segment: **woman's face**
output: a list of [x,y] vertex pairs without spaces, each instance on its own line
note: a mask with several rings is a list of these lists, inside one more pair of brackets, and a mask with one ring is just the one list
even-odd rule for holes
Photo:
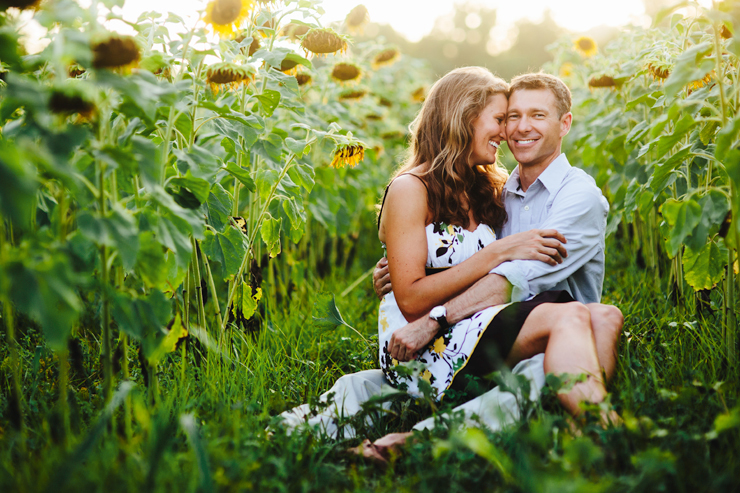
[[472,145],[471,165],[487,165],[495,163],[498,148],[502,140],[505,140],[505,124],[508,101],[506,97],[502,94],[496,94],[490,98],[488,103],[479,116],[473,122],[474,133]]

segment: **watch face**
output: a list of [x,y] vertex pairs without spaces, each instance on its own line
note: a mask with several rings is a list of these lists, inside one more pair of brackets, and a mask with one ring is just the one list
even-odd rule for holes
[[440,317],[446,316],[446,310],[444,306],[437,306],[432,309],[430,313],[430,317],[436,320]]

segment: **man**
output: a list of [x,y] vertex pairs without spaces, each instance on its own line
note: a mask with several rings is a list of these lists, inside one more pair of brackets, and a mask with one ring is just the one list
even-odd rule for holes
[[[542,262],[520,260],[503,263],[466,291],[443,306],[444,318],[451,325],[487,307],[510,301],[520,301],[547,290],[565,289],[589,308],[599,362],[608,380],[612,376],[616,362],[616,347],[622,326],[622,313],[614,307],[599,305],[604,275],[604,239],[608,205],[591,177],[581,170],[571,167],[561,149],[563,137],[568,133],[572,121],[570,92],[562,81],[547,74],[527,74],[512,79],[506,125],[507,144],[519,165],[512,173],[504,188],[507,220],[498,237],[532,229],[556,229],[566,238],[568,254],[558,266],[550,266]],[[377,369],[342,377],[330,392],[334,392],[339,413],[351,414],[358,411],[365,400],[380,393],[384,379]],[[514,397],[495,389],[457,408],[472,420],[473,416],[494,430],[515,418],[518,411]],[[395,332],[390,344],[391,355],[412,354],[424,347],[441,326],[430,316],[424,316]],[[532,382],[532,397],[536,397],[544,383],[543,358],[540,354],[517,365],[512,371],[525,374]],[[382,258],[374,274],[374,285],[379,297],[391,290],[390,276],[386,262]],[[373,453],[382,455],[384,450],[405,440],[406,433],[373,444]],[[539,337],[526,342],[530,354],[544,349],[547,342]],[[331,434],[332,419],[329,413],[315,419]],[[297,409],[283,415],[294,423],[299,416],[304,417],[308,409]],[[415,429],[432,427],[432,422],[428,420],[416,425]]]

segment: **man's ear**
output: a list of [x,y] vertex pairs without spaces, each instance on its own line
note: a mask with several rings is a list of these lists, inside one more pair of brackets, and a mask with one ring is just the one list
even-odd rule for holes
[[563,137],[568,134],[572,124],[572,113],[568,112],[562,116],[560,120],[561,122],[561,128],[560,137]]

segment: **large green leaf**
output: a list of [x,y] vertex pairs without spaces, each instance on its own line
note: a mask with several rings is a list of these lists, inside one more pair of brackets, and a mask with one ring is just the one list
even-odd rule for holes
[[278,107],[281,99],[281,94],[277,91],[267,89],[261,94],[257,95],[263,114],[269,117],[273,114],[274,110]]
[[683,261],[684,273],[686,282],[696,290],[709,289],[713,288],[724,276],[728,256],[726,247],[722,244],[718,244],[711,240],[699,250],[695,251],[688,247],[684,249]]
[[206,203],[203,207],[202,211],[206,214],[209,224],[219,232],[223,232],[229,223],[228,217],[231,214],[233,201],[231,195],[218,183],[212,187]]
[[115,248],[119,255],[125,268],[132,269],[136,261],[139,245],[139,233],[133,213],[114,203],[105,218],[94,216],[88,212],[81,213],[78,217],[78,227],[85,237],[99,245],[104,245]]
[[281,252],[280,241],[280,235],[282,220],[282,218],[276,220],[268,214],[268,217],[264,220],[260,230],[261,236],[266,245],[268,246],[270,257],[274,257]]
[[206,201],[209,195],[211,186],[209,182],[201,178],[197,178],[192,175],[191,170],[188,170],[184,177],[175,177],[169,180],[169,183],[175,185],[185,188],[195,196],[199,203],[199,205]]
[[701,220],[702,208],[696,200],[692,199],[685,201],[678,201],[674,199],[670,199],[661,206],[661,211],[667,223],[671,227],[668,231],[668,237],[666,241],[667,252],[671,258],[675,257],[687,236],[692,233]]
[[237,179],[251,192],[255,192],[256,188],[255,184],[250,175],[248,170],[240,167],[234,163],[230,162],[226,164],[225,169],[233,176]]
[[179,313],[178,312],[172,325],[163,337],[159,338],[157,344],[152,347],[147,356],[147,361],[150,366],[154,367],[161,362],[164,357],[175,350],[176,345],[180,339],[187,336],[188,332],[182,324]]
[[691,47],[681,54],[678,58],[675,66],[665,83],[664,88],[665,92],[668,97],[672,97],[687,84],[693,81],[699,80],[709,74],[714,67],[714,61],[705,57],[711,53],[714,45],[710,42],[704,42]]
[[163,247],[156,239],[154,232],[150,231],[140,233],[139,238],[140,247],[138,253],[136,263],[136,271],[144,282],[146,286],[150,288],[154,287],[160,289],[164,288],[168,279],[168,267],[166,262],[165,251]]
[[206,231],[205,238],[201,245],[204,252],[211,261],[219,262],[222,266],[225,278],[232,280],[238,271],[246,251],[246,240],[240,231],[233,227],[227,227],[223,233],[214,233],[210,230]]

